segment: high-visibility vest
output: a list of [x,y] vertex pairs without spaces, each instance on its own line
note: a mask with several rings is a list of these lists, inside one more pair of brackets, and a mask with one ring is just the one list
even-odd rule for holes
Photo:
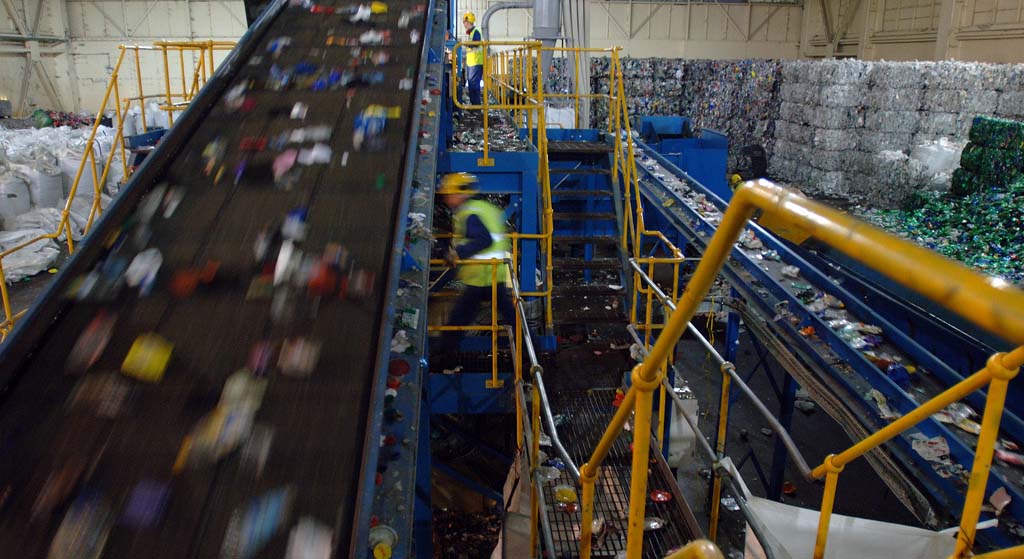
[[[483,48],[478,46],[479,47],[467,47],[466,62],[466,66],[483,66]],[[480,30],[475,27],[468,33],[470,42],[478,42],[483,40]]]
[[[492,244],[469,258],[479,260],[500,259],[509,258],[510,242],[506,233],[504,212],[496,206],[484,200],[470,200],[461,205],[455,214],[453,226],[457,241],[457,247],[466,244],[470,241],[465,238],[468,219],[475,214],[491,234]],[[457,276],[466,285],[479,287],[490,286],[492,282],[492,265],[460,265]],[[504,284],[508,278],[508,272],[504,263],[497,266],[497,281]]]

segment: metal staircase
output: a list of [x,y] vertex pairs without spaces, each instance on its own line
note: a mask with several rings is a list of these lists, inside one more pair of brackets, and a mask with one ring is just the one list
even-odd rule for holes
[[619,242],[622,223],[619,196],[612,179],[611,158],[614,148],[597,133],[590,137],[580,135],[580,131],[574,131],[576,136],[548,142],[552,191],[554,235],[552,240],[554,267],[556,278],[552,301],[554,326],[569,328],[600,324],[624,324],[626,320],[624,291],[619,287],[623,285],[623,261]]

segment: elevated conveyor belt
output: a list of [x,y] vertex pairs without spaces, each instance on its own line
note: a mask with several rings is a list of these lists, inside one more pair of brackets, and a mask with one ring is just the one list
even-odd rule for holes
[[[291,516],[255,557],[282,557],[295,519],[309,516],[334,531],[336,556],[354,557],[366,554],[354,538],[362,501],[358,497],[373,486],[378,436],[371,427],[384,389],[377,371],[386,366],[388,285],[392,285],[395,238],[404,188],[409,186],[409,147],[419,100],[416,82],[427,5],[401,0],[388,2],[386,13],[340,2],[275,2],[245,36],[42,298],[0,350],[0,550],[17,550],[18,557],[45,557],[69,502],[103,503],[120,522],[99,526],[97,534],[109,532],[103,557],[187,558],[243,555],[230,533],[255,498],[277,489],[291,488]],[[227,377],[248,365],[266,371],[249,378],[267,382],[263,398],[256,399],[255,432],[263,436],[248,438],[248,426],[234,434],[223,428],[217,443],[223,451],[246,446],[246,440],[269,443],[269,453],[260,453],[260,442],[216,459],[195,450],[201,435],[195,426],[231,395],[222,393]],[[131,347],[140,334],[156,333],[174,346],[164,374],[158,382],[143,382],[119,372]],[[124,285],[122,272],[143,250],[155,250],[163,257],[158,273],[145,290]],[[85,357],[68,355],[97,315],[110,318],[112,330],[106,346],[85,342]],[[300,351],[292,357],[315,357],[309,371],[300,363],[283,375],[278,364],[286,340],[304,340],[320,351]],[[158,512],[159,522],[124,521],[140,494],[132,492],[142,480],[156,491],[148,491],[142,509]],[[333,275],[313,287],[305,265],[314,260],[329,261]],[[260,261],[254,255],[262,234],[270,233],[271,247]],[[293,224],[304,221],[304,235],[285,225],[283,236],[276,236],[291,214]],[[159,204],[155,216],[142,209],[150,202]],[[293,169],[275,179],[289,158]],[[152,193],[158,185],[165,196],[158,200]],[[192,453],[183,443],[192,434]]]

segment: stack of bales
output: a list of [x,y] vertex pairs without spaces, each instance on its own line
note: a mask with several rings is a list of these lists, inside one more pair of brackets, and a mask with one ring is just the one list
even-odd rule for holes
[[828,196],[842,196],[848,194],[851,183],[862,170],[857,150],[861,132],[865,130],[866,122],[863,100],[867,93],[866,81],[868,65],[853,60],[826,63],[790,62],[783,65],[779,97],[781,102],[778,120],[775,127],[775,147],[770,169],[771,175],[802,185],[814,185]]
[[953,62],[869,62],[845,61],[794,62],[784,64],[780,94],[782,104],[776,130],[776,147],[770,169],[775,177],[805,186],[811,192],[886,205],[896,205],[932,182],[924,163],[910,157],[912,148],[943,138],[965,139],[973,117],[1006,111],[1007,115],[1024,110],[1024,98],[1018,90],[1020,66],[994,65]]

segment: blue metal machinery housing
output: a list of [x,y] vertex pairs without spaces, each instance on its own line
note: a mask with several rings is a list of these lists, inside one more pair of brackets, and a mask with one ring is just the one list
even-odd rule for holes
[[731,197],[727,178],[728,138],[722,133],[708,129],[700,129],[699,134],[695,134],[691,120],[687,117],[675,116],[641,116],[639,120],[639,132],[644,143],[709,190],[727,202]]

